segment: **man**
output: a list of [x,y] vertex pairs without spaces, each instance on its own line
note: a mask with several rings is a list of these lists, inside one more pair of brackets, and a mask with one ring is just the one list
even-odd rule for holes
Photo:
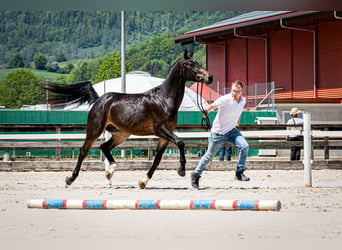
[[[299,118],[298,115],[300,112],[300,110],[299,109],[295,107],[296,108],[292,108],[290,114],[292,118],[288,120],[287,125],[302,125],[299,127],[288,127],[287,130],[301,130],[301,126],[303,125],[303,119]],[[300,160],[301,148],[302,147],[291,146],[291,151],[290,160],[292,161],[296,160]],[[303,136],[301,135],[290,135],[286,137],[288,141],[303,141]]]
[[220,148],[219,159],[220,161],[224,161],[225,156],[226,154],[226,159],[227,161],[231,161],[231,154],[232,148],[229,146],[221,146]]
[[235,179],[242,181],[249,181],[250,179],[244,175],[245,165],[248,153],[249,146],[246,140],[237,128],[240,117],[246,102],[245,98],[242,95],[243,89],[243,85],[241,81],[237,80],[232,83],[231,93],[220,97],[214,102],[206,107],[206,111],[207,113],[213,110],[218,110],[211,129],[207,151],[201,159],[195,170],[191,173],[191,181],[192,187],[199,189],[199,180],[203,171],[209,162],[223,144],[228,141],[236,146],[240,149],[235,175]]

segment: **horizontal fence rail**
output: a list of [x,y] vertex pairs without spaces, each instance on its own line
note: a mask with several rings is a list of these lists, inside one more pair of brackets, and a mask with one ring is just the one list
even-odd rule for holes
[[[85,124],[0,124],[0,149],[5,150],[28,149],[77,149],[81,147],[85,136]],[[302,134],[300,130],[285,130],[289,125],[282,124],[270,125],[241,125],[239,128],[248,141],[250,148],[257,149],[275,149],[288,148],[291,146],[303,146],[303,141],[287,141],[285,136]],[[342,149],[342,124],[317,124],[312,126],[311,137],[313,148],[325,150],[325,158],[329,158],[329,149]],[[210,133],[198,125],[178,125],[176,134],[179,138],[183,139],[187,148],[196,149],[205,149],[208,145],[208,138]],[[131,135],[128,140],[114,148],[117,149],[154,149],[157,145],[158,137],[152,135],[148,136],[139,136]],[[104,142],[104,135],[101,135],[93,146],[94,149],[99,149],[100,145]],[[168,148],[176,148],[176,146],[170,143]]]

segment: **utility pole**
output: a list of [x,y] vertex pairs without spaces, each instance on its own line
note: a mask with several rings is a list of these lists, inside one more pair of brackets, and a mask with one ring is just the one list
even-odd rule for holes
[[125,74],[126,76],[125,61],[125,24],[124,15],[125,17],[124,11],[121,11],[121,92],[124,93],[126,92],[126,79]]

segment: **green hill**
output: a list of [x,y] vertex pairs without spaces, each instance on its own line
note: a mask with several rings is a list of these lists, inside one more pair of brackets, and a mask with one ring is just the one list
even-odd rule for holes
[[[28,69],[31,70],[34,75],[44,80],[53,81],[57,78],[56,77],[60,76],[61,74],[51,72],[43,71],[45,70]],[[14,71],[18,70],[18,68],[13,68],[15,69],[6,69],[0,70],[0,82],[1,82],[5,79],[8,74]]]
[[[80,59],[92,59],[100,57],[113,50],[119,50],[121,43],[121,12],[103,11],[0,11],[0,56],[0,65],[3,69],[11,58],[18,53],[22,56],[26,65],[33,60],[34,56],[39,53],[48,57],[49,62],[56,61],[56,54],[63,53],[68,61]],[[132,46],[142,42],[147,41],[152,37],[161,34],[176,34],[176,35],[220,21],[242,13],[237,11],[153,11],[149,12],[133,11],[125,12],[126,41],[128,49]]]

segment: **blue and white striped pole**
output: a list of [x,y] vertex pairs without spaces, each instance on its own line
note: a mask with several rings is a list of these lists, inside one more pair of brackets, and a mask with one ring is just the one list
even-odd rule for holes
[[27,202],[27,208],[44,208],[49,209],[53,208],[58,209],[114,209],[112,210],[121,209],[150,209],[173,210],[209,209],[220,210],[261,210],[263,211],[268,210],[279,211],[281,207],[281,204],[279,200],[74,200],[52,199],[32,199]]

